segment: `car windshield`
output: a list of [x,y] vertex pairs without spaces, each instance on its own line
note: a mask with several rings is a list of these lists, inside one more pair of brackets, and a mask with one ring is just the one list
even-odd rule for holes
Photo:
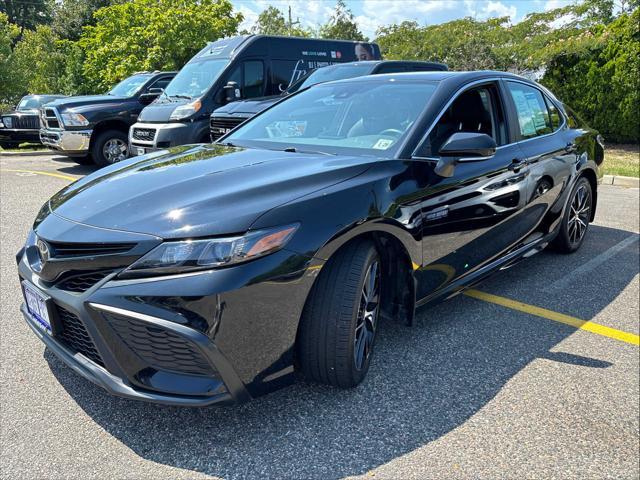
[[279,103],[245,123],[223,140],[234,145],[280,150],[311,151],[320,151],[325,153],[366,154],[389,158],[393,157],[398,146],[427,104],[436,88],[438,83],[409,80],[397,81],[392,79],[384,82],[376,81],[341,82],[318,85],[297,94]]
[[139,75],[134,75],[125,79],[119,83],[108,92],[108,96],[109,95],[124,97],[128,97],[132,96],[138,92],[148,80],[152,76],[148,74],[137,74]]
[[293,93],[301,89],[320,83],[337,80],[352,78],[367,75],[372,71],[374,65],[370,64],[355,63],[324,67],[314,70],[289,87],[286,91],[287,95]]
[[228,63],[228,59],[210,59],[191,62],[185,65],[167,86],[164,93],[169,97],[175,97],[196,98],[202,96],[218,78]]
[[21,111],[34,110],[39,108],[42,103],[46,103],[48,101],[46,98],[40,97],[27,96],[23,97],[18,105],[16,110]]

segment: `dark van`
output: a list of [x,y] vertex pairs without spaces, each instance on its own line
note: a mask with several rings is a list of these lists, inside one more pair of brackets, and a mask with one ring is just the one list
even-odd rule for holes
[[428,71],[448,71],[447,65],[441,63],[424,61],[376,60],[344,63],[323,67],[312,71],[292,84],[281,94],[233,102],[215,110],[210,117],[210,125],[211,141],[215,141],[249,118],[271,106],[285,97],[294,93],[301,89],[320,83],[362,76],[389,73]]
[[351,41],[328,40],[258,35],[234,36],[210,43],[191,59],[179,72],[156,101],[142,110],[137,123],[132,126],[129,132],[130,154],[135,155],[172,146],[191,143],[210,142],[209,118],[213,110],[231,101],[280,94],[291,84],[312,70],[328,65],[359,60],[380,60],[380,50],[376,44]]

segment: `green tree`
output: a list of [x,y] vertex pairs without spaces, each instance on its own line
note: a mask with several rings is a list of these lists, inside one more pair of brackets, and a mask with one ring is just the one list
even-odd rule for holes
[[19,27],[19,35],[15,38],[20,38],[26,29],[34,29],[39,25],[49,23],[51,19],[53,0],[0,0],[0,13],[6,14],[9,22]]
[[60,42],[49,26],[40,25],[34,30],[26,30],[22,38],[15,47],[12,60],[14,70],[22,80],[18,86],[24,93],[60,93],[65,91],[63,81],[67,49],[65,44]]
[[346,5],[343,0],[338,0],[335,6],[334,12],[329,20],[326,24],[320,26],[319,31],[319,37],[327,39],[340,39],[345,40],[368,41],[368,40],[359,29],[352,12]]
[[197,3],[185,0],[132,0],[126,3],[112,5],[95,12],[96,25],[85,27],[79,42],[85,53],[83,72],[89,88],[94,91],[104,91],[120,80],[137,71],[144,70],[178,70],[199,50],[205,46],[205,42],[235,34],[243,15],[235,13],[229,0],[201,0]]
[[8,21],[7,15],[0,12],[0,111],[4,111],[12,104],[16,101],[18,96],[22,93],[19,85],[20,81],[16,76],[16,72],[13,66],[13,51],[12,47],[14,40],[19,34],[19,28]]
[[275,35],[303,37],[307,37],[311,36],[311,32],[299,26],[299,21],[286,20],[282,12],[277,7],[269,6],[259,14],[257,21],[250,29],[250,33],[256,34]]
[[56,3],[54,7],[52,27],[57,36],[63,39],[78,40],[82,32],[84,26],[96,24],[93,15],[98,9],[109,6],[115,3],[123,3],[124,0],[63,0]]

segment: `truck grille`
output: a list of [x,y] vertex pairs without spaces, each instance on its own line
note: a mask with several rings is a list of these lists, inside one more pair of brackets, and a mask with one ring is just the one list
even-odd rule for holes
[[214,372],[208,362],[194,345],[185,338],[165,328],[122,315],[109,312],[102,313],[124,343],[151,367],[157,370],[171,371],[190,374],[211,376]]
[[156,130],[152,128],[139,128],[135,127],[132,134],[133,139],[141,141],[153,142],[155,136]]
[[56,305],[58,313],[58,317],[61,323],[62,328],[62,332],[57,335],[57,339],[71,350],[81,354],[98,365],[104,367],[104,363],[84,325],[78,316],[58,305]]
[[53,129],[60,129],[61,127],[57,114],[55,109],[51,108],[45,108],[41,110],[41,126],[46,129],[48,128]]
[[39,120],[37,115],[21,115],[13,117],[13,123],[12,128],[17,129],[28,129],[35,130],[39,129]]
[[249,117],[212,117],[210,121],[210,126],[211,138],[213,142],[230,131],[245,121]]

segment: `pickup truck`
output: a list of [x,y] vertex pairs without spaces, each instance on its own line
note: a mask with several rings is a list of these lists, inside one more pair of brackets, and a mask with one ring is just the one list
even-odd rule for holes
[[6,149],[18,147],[22,143],[40,143],[39,132],[39,108],[45,104],[57,99],[64,98],[64,95],[26,95],[20,101],[13,111],[3,113],[0,117],[0,147]]
[[175,72],[157,72],[139,72],[123,80],[104,95],[93,95],[69,97],[52,102],[40,108],[40,139],[43,144],[83,164],[94,163],[100,166],[110,165],[128,157],[128,128],[135,123],[142,109],[156,99],[175,75]]

